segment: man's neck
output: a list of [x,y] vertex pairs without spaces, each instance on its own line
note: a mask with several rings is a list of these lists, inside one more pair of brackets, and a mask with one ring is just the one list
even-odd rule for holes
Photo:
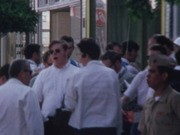
[[161,96],[165,90],[168,86],[167,84],[160,86],[157,88],[155,88],[155,94],[153,95],[157,96]]
[[61,68],[62,68],[66,65],[68,61],[64,61],[66,62],[60,63],[55,64],[56,67],[60,69]]

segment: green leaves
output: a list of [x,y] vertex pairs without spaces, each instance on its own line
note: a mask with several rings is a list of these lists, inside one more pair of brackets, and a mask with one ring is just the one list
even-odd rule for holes
[[[126,0],[126,5],[128,9],[129,15],[130,15],[132,19],[143,19],[141,18],[145,17],[150,20],[154,18],[156,15],[157,11],[159,11],[160,4],[161,0],[155,0],[156,6],[154,9],[150,1],[151,0]],[[173,4],[180,3],[180,0],[164,0],[166,1],[170,4]]]
[[38,13],[31,9],[31,8],[29,5],[29,4],[28,0],[1,0],[0,3],[0,33],[17,32],[34,32],[34,29],[38,21]]

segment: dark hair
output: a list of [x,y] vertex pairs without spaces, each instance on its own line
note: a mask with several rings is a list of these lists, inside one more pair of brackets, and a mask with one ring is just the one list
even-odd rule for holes
[[48,60],[49,56],[50,58],[50,54],[49,50],[45,52],[42,57],[44,63],[45,61],[47,64]]
[[68,48],[68,43],[66,41],[62,40],[58,41],[59,40],[54,40],[50,43],[49,48],[50,50],[52,47],[53,46],[56,44],[57,44],[61,45],[64,50],[66,51]]
[[156,34],[152,36],[153,37],[151,38],[156,40],[156,43],[161,44],[159,45],[166,46],[169,50],[173,51],[174,50],[173,47],[174,44],[170,39],[163,35],[157,34]]
[[110,60],[113,66],[117,61],[121,62],[121,55],[113,51],[108,51],[106,52],[105,53],[105,54],[101,56],[101,60]]
[[70,36],[65,35],[61,37],[60,40],[63,40],[67,42],[68,43],[72,43],[73,47],[74,45],[74,41],[72,37]]
[[77,44],[78,47],[82,53],[82,57],[85,57],[87,54],[92,60],[96,60],[99,59],[100,53],[100,48],[97,43],[96,43],[94,39],[90,38],[85,38],[81,40],[80,43]]
[[180,49],[175,53],[175,57],[178,65],[180,65]]
[[13,61],[11,65],[10,66],[9,70],[9,74],[11,78],[17,78],[20,72],[25,70],[27,66],[28,64],[29,66],[29,62],[26,60],[22,59],[18,59],[18,60]]
[[31,59],[33,55],[33,53],[36,53],[34,52],[39,53],[40,53],[40,45],[38,44],[30,44],[26,46],[24,50],[24,54],[26,59]]
[[135,42],[131,40],[127,41],[122,42],[122,54],[125,55],[126,51],[131,52],[134,50],[137,51],[139,50],[139,45]]
[[8,80],[9,78],[9,73],[8,73],[10,65],[8,64],[3,65],[0,69],[0,77],[5,76]]
[[162,54],[167,55],[167,50],[162,46],[158,44],[155,45],[154,44],[151,48],[150,46],[150,50],[154,51],[158,51]]
[[113,50],[113,48],[117,46],[117,47],[122,48],[121,44],[117,42],[109,42],[106,47],[107,52],[109,50]]

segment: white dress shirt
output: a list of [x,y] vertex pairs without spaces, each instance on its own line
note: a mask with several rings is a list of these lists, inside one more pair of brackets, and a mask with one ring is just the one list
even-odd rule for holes
[[79,69],[68,62],[64,67],[60,68],[58,68],[54,65],[50,66],[50,67],[45,69],[40,72],[35,81],[33,86],[33,90],[34,90],[38,98],[40,103],[42,103],[42,107],[41,110],[44,120],[46,121],[48,120],[48,116],[52,116],[54,115],[57,108],[61,107],[62,101],[64,97],[64,94],[66,90],[67,80],[74,74],[79,71]]
[[0,135],[44,135],[43,122],[42,116],[40,110],[39,103],[34,93],[31,89],[31,88],[23,84],[23,83],[16,79],[10,79],[9,81],[0,87],[0,115]]
[[33,72],[34,71],[38,68],[38,66],[33,60],[29,59],[27,60],[30,64],[30,68]]
[[[145,102],[146,102],[147,99],[153,95],[154,91],[153,89],[148,86],[147,81],[148,69],[145,69],[145,70],[138,73],[132,81],[128,88],[124,93],[124,95],[128,97],[132,100],[133,98],[137,97],[137,104],[143,107]],[[140,112],[136,112],[134,118],[135,116],[134,121],[137,122],[138,122],[141,115],[141,113]]]
[[120,101],[120,95],[119,88],[118,77],[114,70],[111,69],[106,67],[101,63],[98,61],[93,61],[95,60],[91,61],[69,80],[67,94],[66,92],[65,100],[65,104],[66,108],[72,111],[72,114],[70,118],[69,124],[73,127],[78,129],[96,127],[115,127],[119,128],[119,132],[120,132],[122,124],[121,124]]
[[[127,60],[127,59],[122,57],[121,59],[122,61],[123,62],[127,65],[125,65],[128,71],[134,75],[135,75],[140,71],[134,66],[132,66],[134,65]],[[135,63],[134,64],[135,66]]]

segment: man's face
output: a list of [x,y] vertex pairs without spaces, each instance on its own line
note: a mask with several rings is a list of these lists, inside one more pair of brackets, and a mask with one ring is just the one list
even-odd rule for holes
[[108,59],[104,60],[102,60],[102,63],[106,66],[110,68],[112,67],[112,64],[110,60]]
[[53,45],[50,49],[50,52],[52,60],[52,62],[56,65],[62,66],[63,65],[67,62],[67,51],[64,50],[62,46],[63,45],[57,44]]
[[158,68],[156,67],[158,66],[150,66],[149,68],[149,72],[147,76],[147,80],[149,87],[153,88],[155,90],[164,83],[165,83],[165,81],[164,74],[159,72]]
[[71,41],[69,44],[68,42],[68,46],[67,53],[69,59],[72,54],[74,49],[73,43]]
[[34,52],[33,56],[33,60],[38,64],[40,63],[40,52]]
[[132,52],[127,52],[127,56],[126,54],[127,58],[127,60],[130,62],[135,62],[138,55],[138,51],[134,50],[130,51]]
[[30,65],[27,65],[25,69],[23,69],[25,70],[21,72],[25,75],[23,75],[23,80],[22,81],[25,85],[29,85],[30,80],[32,76],[31,77],[32,73],[32,72],[30,68]]
[[122,49],[120,47],[116,46],[114,46],[113,49],[113,51],[119,54],[122,54]]
[[53,61],[52,62],[52,58],[53,57],[49,56],[47,62],[44,62],[45,68],[46,68],[52,65]]

